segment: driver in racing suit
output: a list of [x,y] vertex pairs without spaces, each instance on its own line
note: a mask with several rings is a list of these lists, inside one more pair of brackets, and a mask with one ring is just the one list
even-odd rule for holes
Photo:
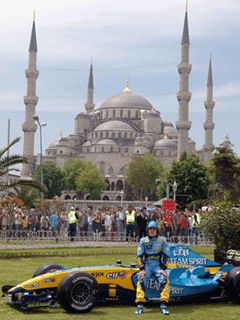
[[158,236],[158,226],[156,221],[150,221],[147,226],[147,236],[141,239],[139,243],[137,251],[137,255],[140,271],[138,274],[138,280],[136,294],[136,298],[137,308],[135,312],[136,316],[142,314],[144,309],[145,296],[144,292],[148,281],[152,276],[156,276],[159,284],[160,292],[160,310],[164,315],[168,315],[170,313],[168,309],[167,305],[169,298],[169,293],[170,289],[166,271],[166,263],[168,256],[168,245],[165,238]]

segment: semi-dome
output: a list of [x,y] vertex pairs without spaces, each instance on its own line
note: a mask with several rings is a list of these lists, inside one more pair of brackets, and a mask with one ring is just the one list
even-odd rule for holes
[[89,140],[85,142],[82,146],[85,146],[83,147],[87,146],[91,146],[91,142]]
[[166,137],[164,137],[164,138],[157,141],[156,142],[154,146],[154,149],[177,149],[177,145],[175,141],[172,139],[170,139]]
[[100,109],[125,108],[131,108],[147,110],[151,110],[154,108],[153,107],[149,101],[143,97],[138,95],[136,95],[131,92],[125,91],[125,92],[118,94],[108,98],[100,107]]
[[177,137],[178,135],[177,129],[171,126],[167,126],[165,127],[164,128],[163,133],[168,136],[173,137]]
[[130,132],[135,132],[133,128],[129,125],[126,123],[122,121],[117,120],[113,120],[111,121],[107,121],[97,126],[94,130],[95,132],[98,131],[122,131],[127,132],[132,131]]

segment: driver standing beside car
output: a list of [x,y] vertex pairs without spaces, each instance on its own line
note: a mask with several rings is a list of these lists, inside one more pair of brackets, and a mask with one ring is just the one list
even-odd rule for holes
[[168,257],[168,245],[165,239],[159,235],[158,225],[157,225],[156,221],[150,221],[147,226],[146,233],[147,231],[147,236],[141,239],[139,243],[137,251],[137,255],[140,271],[138,274],[138,280],[136,294],[136,299],[137,307],[135,312],[136,316],[142,314],[144,310],[145,294],[145,289],[147,286],[148,281],[151,277],[155,276],[159,284],[160,292],[160,310],[164,315],[168,315],[170,313],[168,309],[167,304],[169,300],[169,296],[170,288],[166,271],[166,264]]

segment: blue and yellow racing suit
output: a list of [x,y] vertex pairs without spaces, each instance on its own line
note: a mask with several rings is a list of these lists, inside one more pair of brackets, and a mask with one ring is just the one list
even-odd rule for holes
[[151,277],[155,276],[159,284],[160,292],[160,301],[164,301],[167,303],[169,299],[170,286],[168,280],[159,270],[166,270],[166,264],[168,257],[168,245],[164,237],[158,236],[151,238],[148,235],[140,240],[137,251],[137,255],[138,261],[140,267],[140,271],[145,270],[146,273],[144,277],[138,281],[137,285],[136,298],[136,303],[146,302],[144,292],[148,281]]

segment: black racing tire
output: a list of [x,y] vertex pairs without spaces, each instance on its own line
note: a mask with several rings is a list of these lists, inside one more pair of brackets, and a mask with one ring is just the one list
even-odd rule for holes
[[235,268],[231,269],[229,273],[227,274],[224,285],[225,287],[225,294],[228,300],[234,303],[240,304],[240,267],[233,267]]
[[54,272],[60,270],[64,269],[63,268],[63,266],[56,264],[47,264],[40,266],[35,272],[33,275],[33,278],[38,276],[41,275],[48,273]]
[[97,298],[98,286],[97,282],[93,276],[89,274],[81,272],[77,272],[79,273],[74,273],[70,274],[63,278],[59,285],[57,289],[57,298],[59,303],[67,312],[76,313],[84,313],[88,312],[93,308],[96,303]]

